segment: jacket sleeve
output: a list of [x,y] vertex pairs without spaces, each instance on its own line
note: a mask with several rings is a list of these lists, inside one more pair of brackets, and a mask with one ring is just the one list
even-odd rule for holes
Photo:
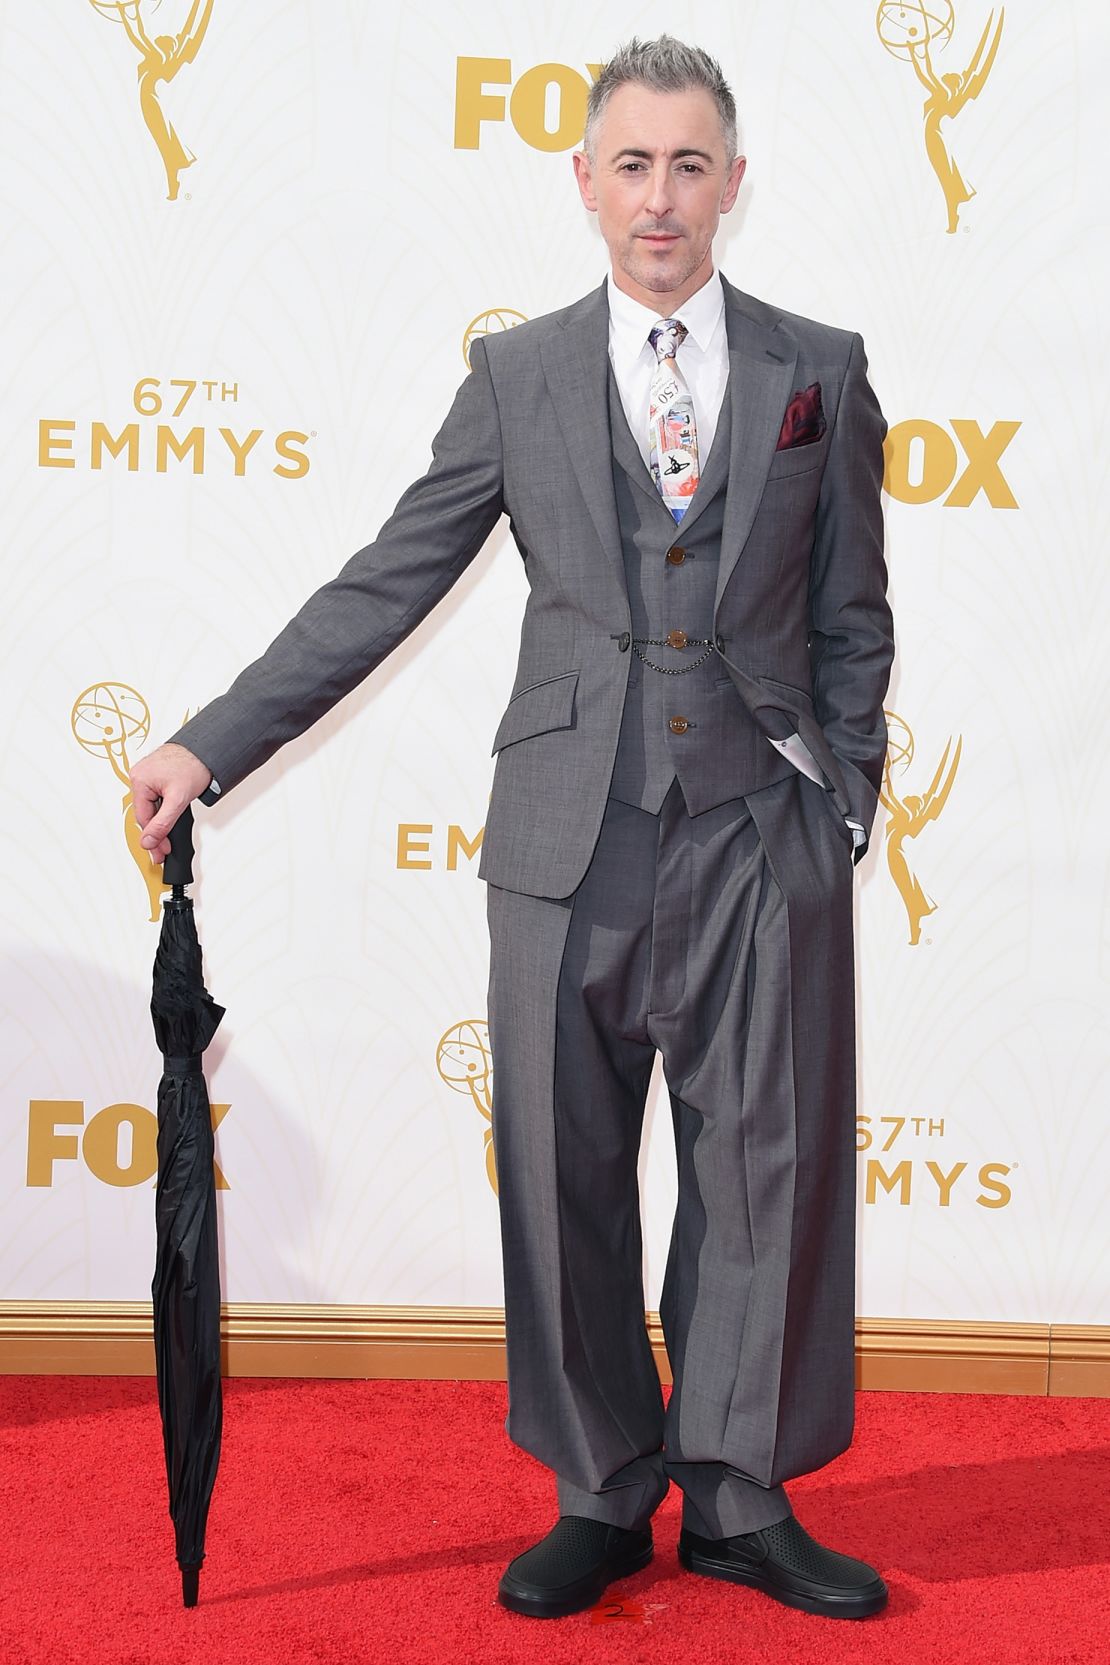
[[841,766],[853,814],[868,835],[874,818],[886,747],[886,727],[883,708],[894,652],[892,615],[886,597],[887,579],[881,494],[886,424],[868,379],[862,339],[855,334],[851,346],[818,503],[809,592],[810,651],[816,718]]
[[407,489],[374,541],[359,551],[306,602],[260,657],[247,666],[228,688],[169,738],[192,752],[212,771],[215,785],[201,795],[201,802],[215,803],[287,742],[308,728],[360,682],[402,642],[441,599],[481,549],[502,512],[503,456],[496,398],[482,341],[477,339],[471,348],[471,369],[432,445],[433,461],[426,474]]

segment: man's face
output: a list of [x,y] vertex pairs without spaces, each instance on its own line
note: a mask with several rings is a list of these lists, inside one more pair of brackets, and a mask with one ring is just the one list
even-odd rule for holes
[[746,164],[741,156],[728,163],[717,105],[711,94],[701,88],[678,92],[659,92],[635,83],[625,83],[611,95],[597,128],[594,164],[580,151],[572,159],[585,207],[596,212],[620,286],[649,305],[664,301],[674,305],[696,290],[712,271],[712,243],[721,215],[733,207]]

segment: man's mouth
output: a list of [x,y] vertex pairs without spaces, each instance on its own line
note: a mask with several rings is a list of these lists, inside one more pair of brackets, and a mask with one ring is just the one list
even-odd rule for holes
[[644,234],[640,234],[641,239],[657,246],[666,246],[679,240],[678,234],[667,234],[648,233]]

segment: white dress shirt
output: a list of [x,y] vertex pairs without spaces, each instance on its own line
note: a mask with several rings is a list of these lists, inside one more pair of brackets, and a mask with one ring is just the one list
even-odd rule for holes
[[618,288],[610,275],[606,282],[610,316],[609,354],[629,427],[648,466],[650,455],[648,425],[651,380],[658,358],[648,339],[651,327],[667,318],[677,318],[689,332],[677,351],[677,362],[692,396],[697,437],[700,473],[704,470],[716,430],[729,370],[723,289],[719,275],[714,271],[702,286],[671,314],[651,310]]

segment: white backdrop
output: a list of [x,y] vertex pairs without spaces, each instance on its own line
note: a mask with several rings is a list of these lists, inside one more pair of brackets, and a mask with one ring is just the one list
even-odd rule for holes
[[[716,248],[731,280],[781,306],[861,331],[892,436],[886,522],[899,654],[891,690],[891,798],[857,878],[861,1027],[860,1312],[874,1316],[1108,1322],[1105,1197],[1110,911],[1106,863],[1107,723],[1104,408],[1107,258],[1103,200],[1110,15],[1094,2],[1007,6],[1003,21],[981,0],[930,0],[936,73],[977,71],[940,133],[974,195],[949,234],[942,154],[926,150],[925,90],[899,46],[916,6],[707,0],[695,10],[574,0],[556,8],[216,0],[202,38],[186,46],[187,0],[141,0],[141,24],[184,61],[140,100],[140,50],[110,4],[49,0],[3,6],[4,421],[3,725],[0,1292],[9,1298],[142,1299],[149,1290],[153,1242],[152,1115],[159,1068],[150,1023],[151,895],[127,835],[125,766],[228,684],[315,588],[373,535],[428,452],[465,365],[466,332],[544,313],[597,286],[606,251],[573,186],[570,156],[590,65],[631,34],[673,29],[718,54],[739,101],[749,174]],[[479,1060],[488,960],[475,846],[492,777],[489,743],[510,688],[525,580],[504,525],[448,599],[378,674],[198,822],[197,902],[209,987],[228,1012],[207,1062],[217,1112],[226,1295],[230,1300],[499,1305],[496,1200],[486,1173],[484,1094],[443,1078]],[[648,1304],[656,1305],[674,1195],[668,1119],[657,1081],[644,1164]],[[196,154],[171,201],[158,136],[171,159]],[[124,749],[103,735],[117,708],[133,732]],[[910,943],[913,900],[935,904]]]

